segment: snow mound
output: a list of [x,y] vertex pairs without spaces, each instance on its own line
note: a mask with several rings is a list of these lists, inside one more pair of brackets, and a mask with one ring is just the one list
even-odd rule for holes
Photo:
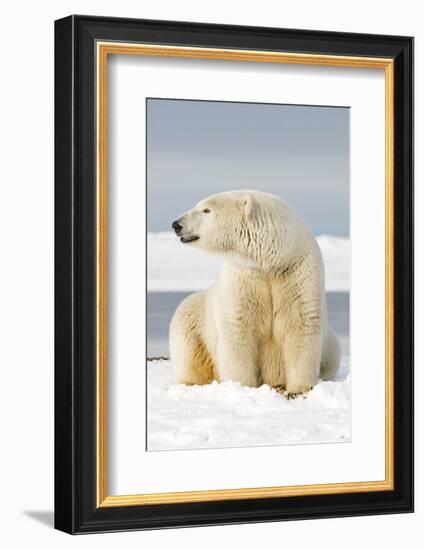
[[267,385],[256,388],[249,388],[233,382],[214,383],[203,386],[174,385],[172,366],[169,361],[148,361],[148,450],[171,450],[316,443],[348,442],[350,438],[350,383],[348,358],[343,358],[337,380],[332,382],[320,382],[306,397],[288,400]]
[[[190,291],[208,288],[216,280],[221,262],[219,258],[205,253],[195,248],[180,243],[174,234],[170,232],[162,232],[160,233],[148,233],[148,290],[161,292],[170,291]],[[323,254],[326,276],[326,291],[349,291],[349,239],[324,235],[316,238]]]

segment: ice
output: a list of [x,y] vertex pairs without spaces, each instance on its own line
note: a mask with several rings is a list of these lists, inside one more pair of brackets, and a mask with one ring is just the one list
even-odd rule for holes
[[[206,253],[189,245],[182,244],[173,233],[169,232],[148,233],[148,291],[193,291],[207,288],[216,280],[221,262],[220,258]],[[317,239],[323,255],[325,270],[327,291],[349,291],[349,266],[350,244],[349,239],[321,234]]]

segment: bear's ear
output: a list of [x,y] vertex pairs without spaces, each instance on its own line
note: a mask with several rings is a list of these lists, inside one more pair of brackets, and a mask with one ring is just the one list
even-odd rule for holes
[[248,195],[244,198],[243,202],[244,212],[246,216],[246,217],[250,217],[253,213],[255,209],[255,203],[254,199],[252,195]]

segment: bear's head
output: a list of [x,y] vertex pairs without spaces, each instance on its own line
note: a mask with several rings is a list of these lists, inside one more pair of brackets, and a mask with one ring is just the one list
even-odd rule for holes
[[185,213],[172,223],[172,227],[182,243],[201,248],[209,252],[233,257],[238,262],[243,261],[256,267],[267,268],[273,265],[281,265],[282,260],[288,260],[299,247],[300,239],[305,239],[305,231],[309,230],[292,208],[276,196],[258,191],[244,190],[225,192],[213,195],[201,201],[192,209]]

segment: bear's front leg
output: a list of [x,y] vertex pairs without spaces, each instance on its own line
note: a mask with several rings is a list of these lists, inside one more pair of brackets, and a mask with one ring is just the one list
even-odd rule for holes
[[219,381],[233,381],[245,386],[256,387],[260,386],[260,379],[259,368],[257,359],[258,349],[256,339],[251,330],[247,331],[236,324],[230,323],[223,323],[218,333],[217,344],[217,372]]
[[303,334],[288,334],[285,339],[284,359],[286,370],[286,380],[287,380],[285,397],[289,398],[293,398],[301,394],[305,394],[315,386],[318,380],[320,367],[321,347],[321,339],[320,334]]

